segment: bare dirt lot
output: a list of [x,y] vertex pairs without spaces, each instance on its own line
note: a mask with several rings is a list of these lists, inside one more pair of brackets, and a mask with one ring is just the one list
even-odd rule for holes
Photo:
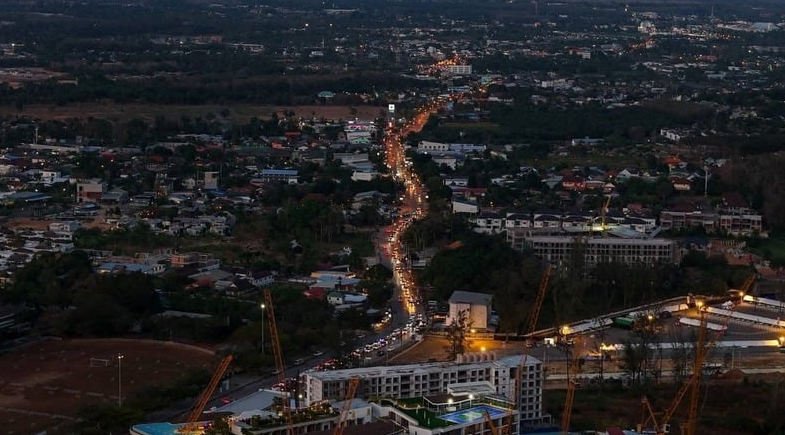
[[[122,378],[122,394],[124,398],[144,387],[169,384],[191,368],[212,368],[214,357],[210,350],[171,343],[139,340],[108,339],[98,340],[50,340],[33,343],[4,354],[0,356],[0,433],[7,435],[29,434],[51,429],[73,420],[77,411],[84,406],[93,403],[118,403],[118,376]],[[122,353],[122,367],[118,367],[118,357]]]
[[386,107],[367,105],[352,106],[358,111],[353,116],[349,106],[321,105],[292,106],[252,105],[232,105],[228,106],[210,105],[167,105],[96,103],[91,102],[60,106],[54,105],[26,105],[21,110],[9,105],[0,106],[0,116],[21,116],[43,120],[61,120],[77,118],[85,119],[90,118],[124,121],[136,118],[152,121],[158,116],[163,116],[169,119],[179,120],[182,116],[205,118],[208,113],[217,114],[227,111],[231,119],[237,122],[246,122],[253,116],[263,119],[269,118],[274,111],[281,115],[287,111],[293,111],[296,116],[307,118],[315,117],[331,120],[356,118],[368,121],[379,116],[380,109],[386,111]]
[[[2,223],[4,227],[16,231],[26,229],[45,231],[49,228],[49,224],[60,220],[59,219],[49,218],[11,217],[5,219]],[[95,217],[78,219],[83,228],[98,228],[104,230],[111,229],[112,225],[108,224],[104,216],[105,210],[101,210],[99,214]]]
[[[447,337],[431,336],[425,336],[422,341],[408,350],[401,353],[390,358],[390,362],[398,364],[421,363],[427,362],[431,360],[440,361],[449,361],[449,355],[447,350],[448,342]],[[495,341],[492,339],[484,339],[470,338],[468,342],[467,352],[495,352],[498,357],[513,355],[519,355],[525,352],[525,347],[523,342],[511,342]]]

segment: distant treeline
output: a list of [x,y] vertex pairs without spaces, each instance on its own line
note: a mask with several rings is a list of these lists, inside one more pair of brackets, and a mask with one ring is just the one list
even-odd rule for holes
[[27,84],[22,88],[14,89],[6,85],[0,85],[0,101],[12,102],[20,108],[27,104],[58,104],[62,105],[79,102],[110,100],[120,103],[186,104],[191,105],[210,104],[245,103],[284,105],[309,104],[319,101],[317,96],[320,91],[331,90],[337,94],[332,102],[343,99],[344,104],[362,104],[359,93],[373,93],[375,89],[384,89],[388,91],[402,90],[420,86],[422,82],[417,82],[392,74],[367,72],[340,77],[330,76],[280,76],[250,80],[216,80],[211,82],[191,80],[187,77],[180,79],[163,79],[113,81],[97,75],[80,76],[77,84],[61,84],[54,81],[47,81]]
[[621,144],[633,141],[643,141],[657,135],[661,128],[688,127],[695,125],[710,125],[716,116],[714,110],[707,106],[693,103],[681,103],[670,101],[660,101],[638,106],[611,108],[596,104],[579,107],[564,108],[532,105],[524,95],[519,95],[514,105],[494,108],[490,113],[491,129],[478,122],[476,129],[465,122],[454,128],[433,118],[426,126],[423,137],[439,141],[455,141],[462,140],[468,142],[497,144],[563,140],[587,137],[605,139],[607,144]]

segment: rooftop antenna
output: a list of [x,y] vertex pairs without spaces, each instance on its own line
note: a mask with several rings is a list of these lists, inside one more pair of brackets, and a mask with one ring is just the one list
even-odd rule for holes
[[710,17],[713,21],[714,17],[714,5],[711,5],[711,12]]

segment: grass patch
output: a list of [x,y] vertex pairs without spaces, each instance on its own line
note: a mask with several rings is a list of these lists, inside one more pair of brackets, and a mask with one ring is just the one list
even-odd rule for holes
[[748,242],[748,250],[752,253],[771,261],[775,264],[785,264],[785,239],[781,238],[770,238],[766,239],[756,239]]
[[455,424],[442,419],[433,412],[424,408],[420,408],[418,409],[400,409],[407,415],[417,420],[420,426],[431,429],[451,426]]

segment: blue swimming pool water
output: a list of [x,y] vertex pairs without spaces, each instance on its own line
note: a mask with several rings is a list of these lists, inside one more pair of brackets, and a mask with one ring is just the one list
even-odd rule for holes
[[178,425],[165,422],[161,423],[150,423],[140,424],[132,427],[131,430],[132,433],[142,435],[177,435],[177,429],[179,425]]
[[458,424],[472,423],[485,419],[485,412],[487,411],[493,420],[506,414],[506,411],[491,406],[481,405],[447,414],[440,416],[441,419]]

